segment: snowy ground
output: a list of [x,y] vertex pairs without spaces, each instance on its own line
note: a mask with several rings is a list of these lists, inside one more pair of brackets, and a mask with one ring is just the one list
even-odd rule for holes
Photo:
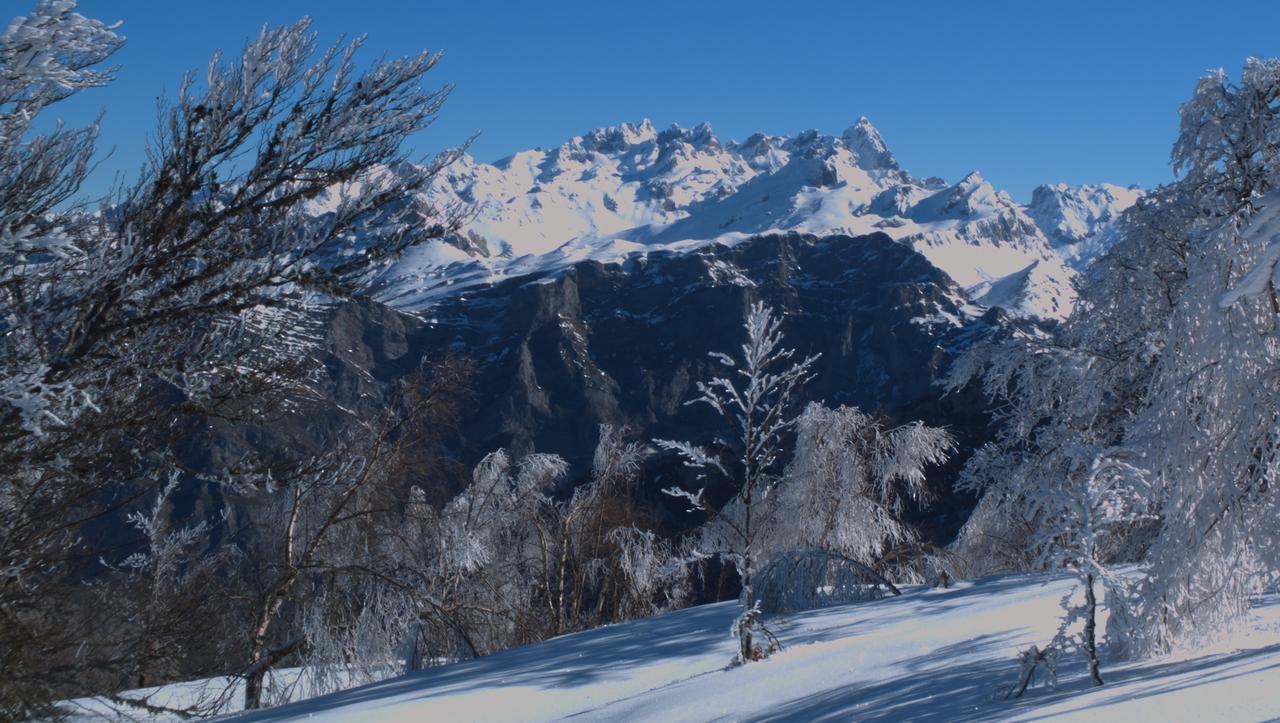
[[897,598],[794,615],[772,623],[787,648],[767,662],[727,669],[734,646],[727,633],[736,610],[732,604],[716,604],[559,638],[460,664],[442,667],[244,717],[237,720],[377,721],[632,720],[676,721],[741,720],[975,721],[980,720],[1142,720],[1247,721],[1280,719],[1280,597],[1261,600],[1253,620],[1227,643],[1171,658],[1102,668],[1108,684],[1099,690],[1089,687],[1081,662],[1070,656],[1061,664],[1058,689],[1034,688],[1018,701],[1003,700],[1002,693],[1018,677],[1014,654],[1033,643],[1046,643],[1057,627],[1059,601],[1070,582],[1036,575],[1014,575],[962,583],[948,590],[914,589]]

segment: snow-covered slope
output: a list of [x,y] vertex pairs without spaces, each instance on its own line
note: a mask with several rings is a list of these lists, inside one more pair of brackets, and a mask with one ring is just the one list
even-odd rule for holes
[[[740,142],[721,142],[707,125],[658,131],[647,121],[599,129],[572,139],[554,150],[527,150],[489,165],[465,156],[438,178],[429,195],[434,203],[472,206],[476,213],[458,239],[413,251],[380,280],[382,297],[400,308],[421,309],[448,295],[509,276],[560,268],[584,259],[609,260],[659,249],[682,249],[774,231],[860,235],[880,230],[915,248],[978,298],[1021,315],[1061,319],[1072,306],[1071,270],[1022,207],[974,172],[952,186],[937,178],[917,179],[901,168],[876,129],[864,117],[836,137],[808,130],[791,138],[756,134]],[[1019,283],[998,284],[1014,276]],[[997,285],[1002,293],[987,295]]]
[[1031,203],[1026,210],[1062,257],[1075,268],[1082,269],[1108,247],[1108,226],[1125,210],[1137,202],[1145,193],[1137,187],[1123,187],[1111,184],[1085,185],[1072,187],[1062,183],[1054,185],[1043,185],[1034,189]]
[[[1262,599],[1250,624],[1234,638],[1215,647],[1159,660],[1104,666],[1105,687],[1091,688],[1080,656],[1066,656],[1059,665],[1059,688],[1032,688],[1021,700],[1004,700],[1002,695],[1017,678],[1016,652],[1052,638],[1060,615],[1059,600],[1072,586],[1068,580],[1037,575],[1014,575],[960,583],[948,590],[913,588],[900,597],[797,614],[770,622],[786,647],[769,661],[727,669],[734,647],[728,629],[737,611],[732,603],[710,605],[563,637],[463,663],[429,670],[242,718],[261,721],[420,721],[648,720],[661,721],[748,720],[971,721],[982,720],[1139,720],[1256,721],[1280,717],[1280,599]],[[162,693],[152,703],[178,702]],[[172,686],[171,694],[179,697],[187,688]]]

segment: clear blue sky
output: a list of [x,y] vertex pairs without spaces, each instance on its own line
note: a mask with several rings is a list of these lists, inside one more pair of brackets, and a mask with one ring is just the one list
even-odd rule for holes
[[[323,40],[367,32],[369,53],[403,55],[424,47],[446,51],[435,81],[456,83],[456,91],[436,125],[415,142],[419,152],[451,146],[479,130],[474,156],[491,161],[523,148],[553,146],[590,128],[647,117],[660,126],[710,121],[719,137],[741,139],[756,131],[787,135],[810,127],[835,134],[864,114],[873,121],[906,168],[918,176],[937,175],[953,181],[974,168],[1021,200],[1042,182],[1108,182],[1154,185],[1171,179],[1167,155],[1176,130],[1177,107],[1206,68],[1221,66],[1236,74],[1248,55],[1280,55],[1280,2],[1211,3],[1066,0],[1059,2],[839,2],[784,3],[641,0],[633,2],[330,0],[223,0],[216,2],[81,0],[81,12],[105,20],[123,20],[128,43],[116,58],[122,67],[116,84],[86,94],[60,111],[73,122],[106,105],[103,148],[115,147],[87,190],[104,190],[115,173],[136,171],[155,118],[155,99],[163,90],[172,93],[183,70],[203,66],[214,48],[237,49],[264,22],[281,23],[310,14]],[[35,1],[4,2],[17,15]]]

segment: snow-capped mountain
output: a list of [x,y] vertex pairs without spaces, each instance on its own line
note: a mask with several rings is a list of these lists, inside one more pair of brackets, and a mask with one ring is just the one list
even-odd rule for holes
[[1144,195],[1144,191],[1135,186],[1125,187],[1109,184],[1089,184],[1073,187],[1061,183],[1054,185],[1043,185],[1035,189],[1027,211],[1062,257],[1076,269],[1082,269],[1108,247],[1106,228],[1126,209],[1133,205]]
[[[687,250],[715,241],[730,243],[762,233],[785,231],[856,236],[881,231],[914,248],[968,291],[980,304],[1001,306],[1014,315],[1063,319],[1072,308],[1074,273],[1025,209],[974,171],[953,186],[938,178],[917,179],[901,168],[875,127],[864,117],[836,137],[809,130],[792,137],[756,134],[740,142],[719,140],[708,124],[658,131],[647,121],[599,129],[574,138],[553,150],[526,150],[489,165],[464,156],[435,180],[428,199],[436,204],[461,204],[474,208],[474,217],[457,239],[414,250],[380,280],[383,298],[399,308],[422,309],[444,298],[503,278],[563,268],[585,259],[611,261],[658,250]],[[1119,195],[1106,202],[1092,189],[1076,205],[1060,202],[1062,227],[1075,234],[1077,217],[1086,228],[1120,206]],[[1046,201],[1041,208],[1048,219],[1052,204]],[[1059,198],[1077,199],[1067,188]]]

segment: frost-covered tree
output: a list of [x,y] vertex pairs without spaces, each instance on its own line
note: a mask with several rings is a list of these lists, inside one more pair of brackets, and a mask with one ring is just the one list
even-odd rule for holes
[[961,532],[957,546],[959,553],[971,560],[975,573],[993,572],[988,566],[1012,563],[1031,567],[1035,558],[1035,538],[1044,516],[1039,501],[1047,481],[1065,480],[1075,461],[1072,451],[1083,443],[1102,444],[1119,430],[1110,428],[1098,411],[1105,406],[1104,386],[1098,379],[1104,363],[1099,357],[1063,343],[1061,339],[1036,330],[1016,330],[965,353],[953,367],[948,382],[953,389],[976,380],[988,396],[1003,402],[994,412],[1000,426],[995,442],[976,451],[964,469],[957,487],[981,493],[980,504]]
[[[551,503],[542,538],[550,549],[547,600],[550,609],[553,635],[588,626],[590,617],[601,625],[608,596],[601,588],[609,584],[617,552],[614,544],[620,541],[635,541],[634,537],[613,538],[614,530],[629,522],[627,506],[629,489],[639,471],[644,452],[639,444],[626,440],[622,429],[606,424],[600,426],[600,436],[593,458],[591,477],[588,482],[575,488],[568,500]],[[649,546],[650,553],[661,549]],[[634,559],[624,556],[622,563]],[[592,596],[596,604],[592,610]],[[633,546],[633,552],[642,548]]]
[[782,348],[782,318],[761,302],[752,304],[745,321],[746,340],[742,346],[740,360],[719,352],[711,356],[733,372],[728,376],[697,383],[699,396],[685,404],[704,404],[714,409],[731,430],[732,440],[725,451],[711,450],[689,442],[657,440],[659,447],[677,453],[686,464],[705,473],[718,473],[730,482],[734,494],[718,511],[708,504],[703,489],[693,492],[675,487],[665,490],[709,516],[703,528],[703,553],[719,555],[734,566],[741,578],[743,612],[732,628],[739,641],[737,660],[745,663],[767,653],[767,648],[752,641],[756,631],[768,635],[761,622],[761,608],[755,592],[755,576],[763,560],[759,546],[761,505],[779,479],[778,467],[784,447],[784,437],[795,424],[796,393],[812,376],[811,369],[818,355],[796,360],[794,350]]
[[609,540],[614,546],[614,555],[626,591],[619,595],[618,603],[622,619],[651,616],[661,612],[677,609],[688,603],[689,592],[690,562],[695,562],[697,556],[682,543],[659,537],[655,532],[632,526],[614,527],[609,533]]
[[854,407],[830,408],[811,402],[797,419],[795,451],[778,484],[762,506],[759,554],[764,562],[760,594],[772,608],[800,609],[859,598],[868,585],[881,584],[896,593],[898,589],[877,569],[886,551],[918,539],[913,529],[899,519],[907,503],[927,500],[925,468],[945,461],[955,442],[948,432],[916,422],[889,428]]
[[355,57],[361,41],[321,49],[307,22],[264,30],[237,55],[215,57],[204,74],[189,74],[163,115],[139,177],[92,214],[76,195],[92,164],[96,126],[75,130],[52,123],[47,114],[62,99],[111,80],[103,64],[124,42],[113,26],[82,17],[70,0],[43,0],[0,33],[0,666],[25,673],[0,680],[0,705],[17,715],[90,685],[78,668],[105,675],[124,656],[85,643],[62,585],[88,555],[85,525],[123,514],[166,482],[178,464],[175,445],[199,419],[214,416],[252,422],[273,413],[281,400],[306,396],[314,313],[332,299],[360,294],[371,274],[405,248],[446,233],[451,217],[421,204],[419,193],[453,153],[416,164],[403,163],[405,139],[429,125],[449,92],[423,90],[422,81],[439,59],[434,53],[364,64]]
[[1280,206],[1275,189],[1280,167],[1280,118],[1274,105],[1280,96],[1280,61],[1249,59],[1237,85],[1218,72],[1202,80],[1182,112],[1182,131],[1174,150],[1174,165],[1184,172],[1189,204],[1202,215],[1186,228],[1189,241],[1185,279],[1169,315],[1161,352],[1153,368],[1148,405],[1137,414],[1125,442],[1143,452],[1144,462],[1158,481],[1161,524],[1151,552],[1151,573],[1144,582],[1135,645],[1136,652],[1162,652],[1231,623],[1248,608],[1250,595],[1280,576],[1280,538],[1273,523],[1280,508],[1274,479],[1280,470],[1277,406],[1280,401],[1280,312],[1269,266]]
[[441,636],[458,635],[467,655],[476,656],[512,645],[542,640],[552,612],[545,602],[549,589],[553,549],[541,534],[553,491],[568,470],[566,462],[556,455],[533,453],[514,459],[503,449],[486,455],[474,468],[470,484],[439,511],[438,532],[425,540],[431,547],[425,558],[432,577],[424,581],[427,599],[439,607],[432,612],[442,617],[435,625]]
[[[461,627],[467,628],[474,654],[643,615],[679,605],[686,598],[688,574],[681,548],[642,528],[642,519],[629,498],[643,455],[640,445],[626,440],[622,429],[602,424],[589,478],[565,495],[559,490],[568,466],[555,455],[531,454],[513,461],[504,450],[490,454],[476,466],[471,485],[441,510],[438,546],[443,584],[434,587],[433,597],[448,606],[465,605],[472,611],[461,616]],[[475,615],[480,610],[505,611],[499,616]]]
[[[1167,323],[1186,280],[1186,261],[1189,250],[1188,225],[1198,217],[1179,188],[1153,191],[1123,215],[1109,232],[1116,235],[1110,251],[1094,263],[1081,290],[1077,313],[1067,325],[1053,329],[1014,327],[970,349],[955,362],[946,381],[952,390],[974,382],[996,403],[992,411],[999,424],[995,441],[975,451],[962,472],[958,486],[981,494],[978,505],[960,533],[956,548],[976,574],[1035,567],[1036,540],[1043,513],[1037,499],[1048,483],[1062,482],[1100,450],[1121,447],[1136,415],[1148,404],[1155,365],[1167,342]],[[1119,559],[1136,560],[1145,553],[1153,524],[1138,524],[1123,534],[1127,542],[1112,549]]]
[[[1122,449],[1126,463],[1144,471],[1147,483],[1134,493],[1156,519],[1116,525],[1113,559],[1147,558],[1147,571],[1125,616],[1112,615],[1108,635],[1133,655],[1163,652],[1222,628],[1246,611],[1252,593],[1278,578],[1280,552],[1275,528],[1280,348],[1276,347],[1280,310],[1275,291],[1276,175],[1280,158],[1280,125],[1275,106],[1280,94],[1280,62],[1250,58],[1238,84],[1219,71],[1204,78],[1182,110],[1182,126],[1172,159],[1184,178],[1146,198],[1120,220],[1113,248],[1090,269],[1075,316],[1056,333],[986,347],[975,364],[993,396],[1008,400],[1005,428],[992,453],[982,455],[968,473],[991,480],[984,503],[1017,507],[1033,528],[1049,521],[1034,503],[1037,488],[1071,488],[1101,450]],[[1132,629],[1121,631],[1116,620],[1128,620]]]
[[1265,293],[1221,308],[1219,301],[1241,275],[1235,269],[1258,263],[1270,241],[1278,199],[1271,193],[1253,201],[1262,211],[1240,230],[1233,218],[1198,239],[1186,287],[1170,320],[1168,340],[1154,374],[1150,403],[1135,420],[1128,441],[1146,451],[1147,463],[1160,479],[1162,525],[1152,551],[1153,572],[1145,595],[1150,609],[1140,618],[1144,625],[1144,649],[1158,652],[1233,620],[1247,609],[1249,595],[1280,574],[1280,544],[1274,523],[1280,507],[1274,490],[1279,461],[1280,347],[1276,331],[1280,316],[1273,294]]
[[[1124,459],[1131,454],[1122,449],[1100,450],[1077,450],[1077,459],[1062,484],[1045,483],[1032,500],[1042,515],[1035,546],[1039,554],[1038,565],[1050,569],[1068,569],[1077,574],[1084,604],[1075,604],[1073,589],[1063,600],[1066,613],[1055,643],[1057,647],[1079,647],[1086,656],[1092,683],[1102,685],[1097,639],[1097,585],[1105,590],[1116,623],[1115,628],[1123,633],[1119,624],[1127,619],[1131,585],[1128,579],[1116,573],[1110,564],[1117,536],[1152,518],[1150,511],[1155,502],[1145,472]],[[1077,645],[1073,642],[1069,628],[1078,620],[1083,622]]]

